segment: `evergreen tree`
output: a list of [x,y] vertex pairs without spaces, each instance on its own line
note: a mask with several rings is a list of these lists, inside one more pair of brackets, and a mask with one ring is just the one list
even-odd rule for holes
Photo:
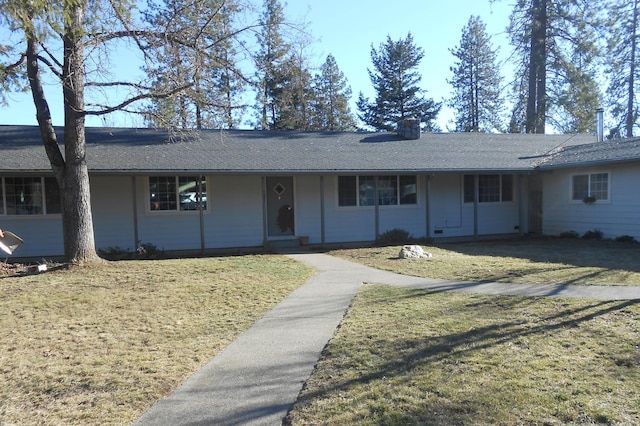
[[551,116],[551,124],[563,131],[593,128],[599,96],[599,90],[596,84],[595,64],[599,54],[595,28],[598,24],[596,3],[585,0],[518,0],[511,15],[508,31],[515,49],[517,70],[514,105],[524,110],[524,117],[517,117],[519,110],[515,108],[511,128],[519,128],[518,122],[524,122],[524,131],[528,133],[544,133],[547,125],[547,119]]
[[291,71],[287,69],[286,62],[290,47],[283,37],[281,26],[285,21],[283,8],[279,0],[264,0],[263,11],[260,21],[261,30],[257,35],[257,39],[260,49],[255,58],[257,83],[256,108],[258,121],[255,127],[266,130],[277,128],[280,113],[280,105],[278,101],[280,97],[282,89],[290,77]]
[[172,86],[191,80],[194,84],[177,95],[151,101],[145,115],[148,125],[154,127],[199,128],[233,128],[239,121],[239,116],[233,112],[242,108],[234,104],[244,85],[235,66],[236,49],[233,43],[231,22],[233,15],[238,12],[238,4],[228,0],[206,0],[192,3],[187,7],[179,0],[168,0],[164,9],[154,10],[146,15],[146,19],[154,26],[161,26],[171,30],[178,27],[188,28],[195,33],[207,21],[206,30],[197,39],[200,46],[196,51],[169,40],[156,64],[145,69],[148,74],[156,77],[155,86],[170,91]]
[[486,26],[478,16],[471,16],[467,25],[463,28],[460,46],[449,50],[457,59],[455,66],[450,68],[453,73],[453,78],[447,82],[453,86],[453,96],[447,104],[456,111],[455,118],[456,131],[467,132],[489,132],[497,130],[502,131],[501,115],[504,108],[500,93],[501,77],[497,61],[497,50],[493,49],[490,38],[486,31]]
[[608,41],[607,72],[609,83],[607,90],[607,100],[617,127],[623,129],[622,135],[626,137],[634,137],[634,128],[638,126],[639,109],[638,88],[640,81],[640,56],[637,51],[639,43],[640,31],[640,0],[613,0],[608,6],[610,13],[607,26],[609,30]]
[[312,128],[316,130],[339,131],[351,131],[355,130],[355,121],[349,106],[349,102],[352,93],[345,76],[339,68],[333,55],[329,54],[321,67],[320,74],[317,74],[314,79],[314,95],[312,105]]
[[435,120],[441,105],[428,98],[424,97],[425,91],[418,86],[422,77],[417,70],[420,62],[424,56],[423,50],[415,45],[410,32],[405,39],[394,41],[388,36],[386,43],[381,44],[377,51],[373,46],[370,51],[374,70],[368,70],[376,95],[375,101],[371,102],[360,92],[357,105],[360,112],[359,117],[365,124],[377,130],[395,131],[398,122],[406,118],[419,118],[427,131],[436,130]]

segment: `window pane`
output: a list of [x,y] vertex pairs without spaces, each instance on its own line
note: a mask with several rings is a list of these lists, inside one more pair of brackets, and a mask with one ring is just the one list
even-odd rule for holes
[[474,186],[475,179],[474,175],[464,175],[464,179],[463,183],[464,189],[463,188],[464,194],[464,203],[471,203],[475,201],[475,190]]
[[359,206],[373,206],[375,203],[375,178],[372,176],[359,176]]
[[513,175],[501,175],[502,182],[501,195],[502,196],[501,201],[506,202],[513,201]]
[[479,175],[479,202],[500,202],[500,175]]
[[48,177],[44,179],[45,183],[45,190],[46,212],[48,214],[57,214],[61,213],[61,198],[60,189],[56,179],[52,177]]
[[583,200],[588,197],[589,181],[589,175],[574,175],[572,178],[572,200]]
[[[199,210],[200,195],[198,183],[198,178],[182,176],[178,178],[178,183],[180,210]],[[206,211],[206,181],[201,181],[202,199],[202,209]]]
[[176,177],[160,176],[158,177],[149,177],[149,182],[150,210],[177,210],[177,200],[176,193],[177,195]]
[[378,205],[398,205],[397,188],[397,176],[382,176],[378,178]]
[[590,191],[589,195],[594,197],[599,200],[608,200],[608,173],[597,173],[590,175]]
[[43,201],[42,178],[27,177],[25,178],[5,178],[6,194],[6,213],[12,215],[20,215],[43,214]]
[[356,176],[338,176],[338,206],[357,206],[356,187],[356,183],[357,179]]
[[417,186],[416,182],[417,180],[415,175],[410,176],[400,176],[399,180],[400,184],[400,204],[417,204]]

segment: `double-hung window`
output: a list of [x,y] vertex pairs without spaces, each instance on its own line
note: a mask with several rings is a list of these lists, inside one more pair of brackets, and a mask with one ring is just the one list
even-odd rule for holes
[[577,201],[584,201],[590,198],[605,201],[609,200],[609,173],[605,172],[600,173],[584,174],[577,174],[572,176],[572,200]]
[[61,202],[59,185],[54,177],[6,177],[0,180],[0,214],[11,215],[34,215],[57,214],[61,213]]
[[342,207],[351,206],[373,206],[377,204],[381,206],[414,205],[417,203],[417,179],[415,175],[387,175],[383,176],[338,176],[338,205]]
[[152,211],[188,211],[207,210],[206,180],[197,176],[149,176],[148,181],[149,209]]
[[[483,174],[478,176],[478,203],[488,203],[509,202],[513,201],[513,175],[509,174]],[[464,175],[463,182],[464,203],[473,203],[475,200],[475,175]]]

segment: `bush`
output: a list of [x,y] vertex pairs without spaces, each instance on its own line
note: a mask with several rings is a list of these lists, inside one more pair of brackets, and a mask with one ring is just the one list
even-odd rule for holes
[[560,234],[561,239],[562,238],[575,239],[579,238],[579,234],[575,231],[565,231]]
[[633,236],[628,235],[624,235],[616,238],[616,241],[624,243],[634,243],[638,242],[636,240]]
[[376,245],[383,246],[399,245],[403,245],[411,242],[412,238],[408,231],[399,228],[395,228],[387,231],[383,233],[378,237],[376,241]]
[[137,249],[136,258],[141,259],[159,259],[163,257],[163,252],[157,248],[154,244],[148,243],[140,243]]
[[594,231],[589,231],[585,232],[582,236],[583,239],[592,240],[600,240],[604,237],[602,231],[598,230],[592,230]]

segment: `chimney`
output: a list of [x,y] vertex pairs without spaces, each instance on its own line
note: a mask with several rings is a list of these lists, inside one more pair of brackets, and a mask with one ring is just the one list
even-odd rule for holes
[[416,118],[407,118],[398,122],[397,127],[397,134],[401,137],[405,139],[420,139],[421,133],[420,124],[420,120]]
[[596,112],[596,130],[597,142],[603,142],[604,140],[604,123],[603,121],[604,111],[602,108],[598,108]]

